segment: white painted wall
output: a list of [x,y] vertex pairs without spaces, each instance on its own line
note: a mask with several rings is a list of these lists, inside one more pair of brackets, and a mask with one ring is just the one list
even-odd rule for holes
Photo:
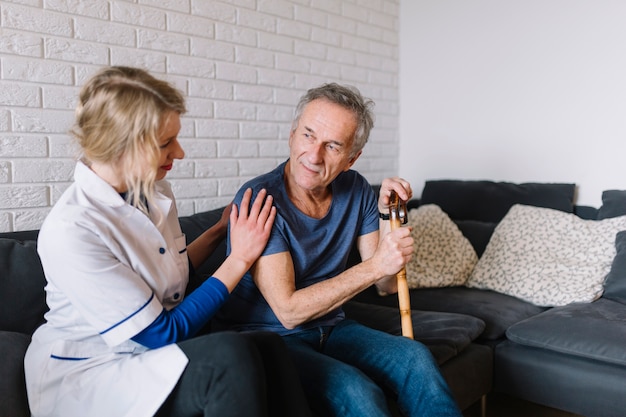
[[399,173],[412,182],[418,195],[427,179],[483,179],[517,182],[572,182],[578,185],[578,204],[601,205],[601,191],[612,188],[626,189],[626,27],[626,0],[402,0],[400,16],[400,148]]
[[0,2],[0,231],[38,229],[50,208],[72,180],[75,152],[67,133],[73,121],[73,110],[80,85],[103,65],[137,65],[175,83],[190,98],[180,137],[187,156],[168,176],[177,195],[180,214],[187,215],[227,204],[244,180],[270,170],[286,158],[288,131],[294,106],[305,90],[331,80],[354,85],[376,102],[377,125],[356,167],[374,184],[398,171],[398,0],[9,0]]

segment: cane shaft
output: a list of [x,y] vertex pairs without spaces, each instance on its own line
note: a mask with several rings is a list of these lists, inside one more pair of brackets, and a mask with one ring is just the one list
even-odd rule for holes
[[[408,285],[406,277],[406,268],[402,268],[396,275],[397,282],[399,307],[401,322],[402,336],[413,339],[413,330],[411,314],[410,298]],[[402,215],[406,216],[407,215],[405,207],[401,207],[402,204],[395,192],[392,192],[390,200],[390,223],[391,231],[401,227],[402,222],[401,217]]]
[[411,314],[410,298],[408,286],[406,278],[406,270],[403,268],[396,276],[397,279],[398,291],[399,308],[401,320],[402,335],[409,338],[413,339],[413,330]]

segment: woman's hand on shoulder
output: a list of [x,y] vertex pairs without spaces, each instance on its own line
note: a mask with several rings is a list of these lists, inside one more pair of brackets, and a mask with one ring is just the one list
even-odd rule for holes
[[273,205],[273,197],[267,194],[266,189],[261,189],[252,203],[252,189],[247,189],[244,193],[241,203],[239,207],[233,204],[230,213],[230,237],[231,251],[230,256],[241,260],[250,266],[253,264],[260,255],[267,244],[276,215],[276,209]]

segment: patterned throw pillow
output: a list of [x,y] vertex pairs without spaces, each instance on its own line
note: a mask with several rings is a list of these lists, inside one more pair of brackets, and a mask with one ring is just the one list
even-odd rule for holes
[[602,220],[583,220],[575,215],[556,210],[515,204],[497,226],[485,251],[475,267],[466,285],[470,287],[492,290],[516,297],[539,306],[562,306],[574,302],[590,302],[602,296],[604,280],[609,271],[616,252],[614,244],[617,231],[626,230],[626,216]]
[[471,244],[445,212],[438,205],[428,204],[409,211],[408,221],[407,225],[413,228],[411,233],[415,243],[413,256],[410,262],[406,265],[407,279],[409,288],[443,287],[464,285],[478,260],[476,253]]

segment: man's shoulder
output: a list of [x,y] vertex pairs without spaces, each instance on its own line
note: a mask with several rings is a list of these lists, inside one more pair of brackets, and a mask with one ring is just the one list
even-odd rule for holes
[[284,166],[284,162],[273,170],[253,178],[247,181],[242,185],[237,194],[237,199],[240,199],[247,188],[252,188],[254,197],[262,189],[267,189],[268,194],[272,195],[276,194],[284,182],[283,178]]
[[375,218],[376,225],[378,225],[378,212],[376,195],[371,185],[366,178],[356,171],[348,170],[338,177],[333,189],[337,209],[342,210],[353,210],[358,206],[366,218]]
[[372,188],[370,184],[366,178],[357,171],[353,170],[348,170],[343,172],[336,178],[334,183],[335,191],[346,191],[352,193],[362,193],[365,191],[369,192]]
[[255,188],[260,186],[265,187],[269,186],[274,187],[278,184],[283,183],[283,177],[281,168],[280,166],[268,172],[251,179],[244,184],[244,186]]

